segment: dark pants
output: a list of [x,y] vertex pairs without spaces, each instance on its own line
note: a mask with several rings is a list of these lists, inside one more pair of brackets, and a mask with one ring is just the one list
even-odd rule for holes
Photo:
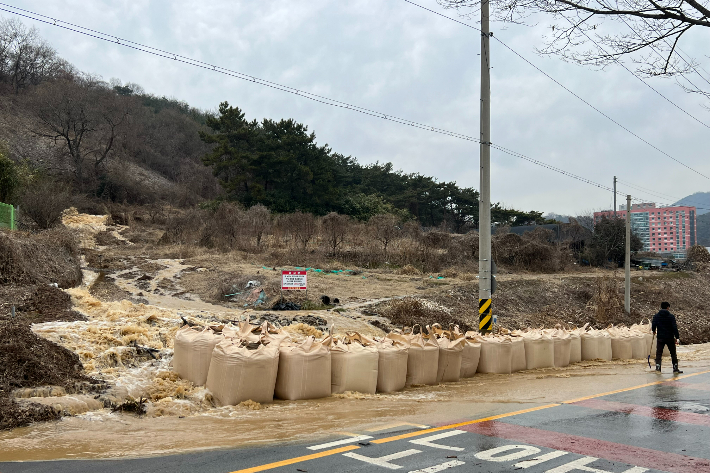
[[676,348],[675,339],[657,339],[656,362],[656,364],[660,364],[661,362],[663,351],[665,346],[667,345],[670,353],[673,365],[677,365],[678,361],[676,352]]

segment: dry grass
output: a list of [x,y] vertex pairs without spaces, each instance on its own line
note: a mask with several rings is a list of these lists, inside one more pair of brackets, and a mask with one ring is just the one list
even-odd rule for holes
[[82,277],[77,239],[72,231],[62,228],[55,228],[36,234],[30,234],[18,232],[0,231],[0,285],[19,285],[50,284],[55,283],[64,288],[73,287],[81,282]]

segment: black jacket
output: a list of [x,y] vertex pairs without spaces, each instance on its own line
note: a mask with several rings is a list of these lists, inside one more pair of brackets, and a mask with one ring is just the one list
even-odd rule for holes
[[672,340],[673,338],[679,339],[679,333],[674,315],[667,310],[661,309],[654,317],[652,323],[652,329],[653,333],[657,333],[657,338],[661,340],[666,339]]

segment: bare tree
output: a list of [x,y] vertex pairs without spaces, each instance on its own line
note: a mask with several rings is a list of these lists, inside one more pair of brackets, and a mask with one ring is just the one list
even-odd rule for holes
[[327,242],[333,254],[335,254],[338,247],[342,244],[346,237],[350,224],[349,217],[332,212],[322,218],[321,223],[321,227],[324,238]]
[[314,238],[317,233],[317,223],[315,217],[311,214],[298,211],[288,215],[286,219],[285,226],[294,239],[302,244],[304,249],[307,248],[308,243]]
[[388,246],[392,241],[400,237],[401,233],[401,230],[398,225],[399,219],[395,216],[391,214],[380,214],[370,218],[367,224],[370,230],[371,236],[382,244],[384,253],[386,254]]
[[[637,72],[645,76],[674,76],[694,71],[702,77],[702,81],[696,79],[700,87],[689,81],[684,87],[687,91],[699,93],[710,98],[710,77],[699,72],[699,65],[694,59],[681,52],[680,44],[691,29],[710,28],[710,7],[707,0],[620,0],[613,2],[606,0],[490,0],[494,19],[523,24],[532,14],[541,13],[550,18],[548,25],[550,33],[545,37],[546,45],[540,53],[557,55],[566,60],[581,64],[602,67],[618,61],[621,57],[628,56],[637,66]],[[446,8],[460,9],[464,14],[480,6],[481,0],[437,0]]]
[[263,235],[271,228],[272,220],[271,213],[268,208],[261,204],[258,204],[251,207],[245,214],[246,224],[250,232],[256,239],[257,247],[260,247]]
[[36,85],[45,80],[73,74],[73,67],[57,56],[56,51],[40,37],[36,28],[27,28],[19,19],[0,19],[0,81],[7,83],[18,93],[23,89],[31,85]]
[[92,163],[94,172],[98,174],[100,168],[117,149],[118,141],[123,135],[123,129],[127,122],[128,112],[123,101],[114,93],[104,88],[92,77],[83,77],[72,80],[62,80],[40,85],[31,102],[37,125],[33,131],[38,135],[52,139],[57,144],[63,147],[73,166],[78,185],[83,189],[87,163]]

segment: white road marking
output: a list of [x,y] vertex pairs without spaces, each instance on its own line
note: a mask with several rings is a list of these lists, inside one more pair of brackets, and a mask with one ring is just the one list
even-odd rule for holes
[[466,464],[465,462],[458,460],[453,460],[448,462],[433,466],[423,469],[411,471],[408,473],[435,473],[458,466]]
[[[499,462],[514,461],[529,456],[537,454],[542,451],[538,448],[526,445],[508,445],[491,449],[475,454],[476,458],[483,460],[495,462]],[[501,453],[510,451],[511,450],[521,450],[505,455],[497,456]]]
[[556,458],[563,456],[568,454],[568,452],[562,451],[553,451],[546,454],[538,456],[534,458],[529,460],[525,460],[514,465],[515,468],[521,468],[525,469]]
[[[612,473],[607,470],[603,470],[585,466],[599,459],[597,458],[588,456],[546,471],[545,473],[567,473],[573,471],[583,471],[593,473]],[[649,469],[635,466],[621,473],[644,473]]]
[[374,437],[363,435],[359,436],[351,437],[344,439],[327,443],[306,447],[309,449],[312,450],[319,450],[336,446],[360,441],[370,439]]
[[421,453],[421,450],[411,449],[377,458],[369,457],[352,452],[342,454],[347,457],[389,469],[399,469],[403,467],[395,464],[389,463],[390,460],[395,460],[416,454]]
[[412,440],[409,442],[416,444],[436,448],[447,450],[456,451],[462,451],[465,449],[458,447],[454,447],[433,443],[433,441],[465,433],[464,431],[456,430],[452,430],[443,433],[425,437],[420,439]]

